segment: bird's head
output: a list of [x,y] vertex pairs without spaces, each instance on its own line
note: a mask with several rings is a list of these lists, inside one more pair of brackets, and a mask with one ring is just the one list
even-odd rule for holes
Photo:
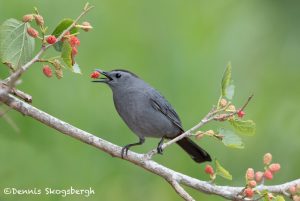
[[109,71],[105,71],[98,69],[95,70],[106,77],[100,77],[99,79],[95,80],[93,80],[93,82],[97,82],[104,83],[108,84],[111,88],[122,87],[126,86],[128,87],[135,84],[136,81],[139,80],[138,76],[133,73],[129,71],[120,69]]

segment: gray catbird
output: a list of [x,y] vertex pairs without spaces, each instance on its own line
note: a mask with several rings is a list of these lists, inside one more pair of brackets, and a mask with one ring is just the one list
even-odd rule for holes
[[[139,142],[127,145],[123,147],[121,155],[127,154],[129,148],[133,146],[144,144],[145,137],[150,137],[161,138],[157,148],[158,153],[162,153],[161,144],[162,146],[164,138],[171,139],[179,135],[184,132],[179,117],[168,101],[156,90],[136,75],[126,70],[115,70],[107,72],[97,69],[98,72],[105,76],[105,78],[101,78],[92,82],[99,82],[108,84],[113,92],[113,98],[116,110],[130,129],[139,137]],[[190,155],[195,162],[199,163],[212,160],[209,154],[190,139],[188,138],[184,138],[176,143]]]

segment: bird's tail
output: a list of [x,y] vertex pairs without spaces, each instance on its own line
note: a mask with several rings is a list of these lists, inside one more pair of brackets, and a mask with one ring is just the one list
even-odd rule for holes
[[207,161],[211,161],[211,158],[209,154],[203,149],[190,139],[188,138],[184,138],[178,141],[177,140],[177,144],[190,155],[195,162],[200,163]]

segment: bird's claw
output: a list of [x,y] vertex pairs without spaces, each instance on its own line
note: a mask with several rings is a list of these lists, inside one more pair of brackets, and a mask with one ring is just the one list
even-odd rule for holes
[[160,144],[157,148],[157,153],[163,155],[163,150],[161,145]]
[[126,157],[128,155],[128,151],[130,147],[130,146],[127,145],[123,147],[121,151],[121,157],[123,160],[124,157],[124,153]]

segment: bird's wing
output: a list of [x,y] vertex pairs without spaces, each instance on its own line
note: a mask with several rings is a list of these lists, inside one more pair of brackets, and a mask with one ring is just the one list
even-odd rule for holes
[[181,130],[184,131],[182,127],[180,119],[178,115],[167,100],[160,94],[155,90],[153,88],[153,90],[150,96],[150,100],[152,107],[163,114],[176,126]]

